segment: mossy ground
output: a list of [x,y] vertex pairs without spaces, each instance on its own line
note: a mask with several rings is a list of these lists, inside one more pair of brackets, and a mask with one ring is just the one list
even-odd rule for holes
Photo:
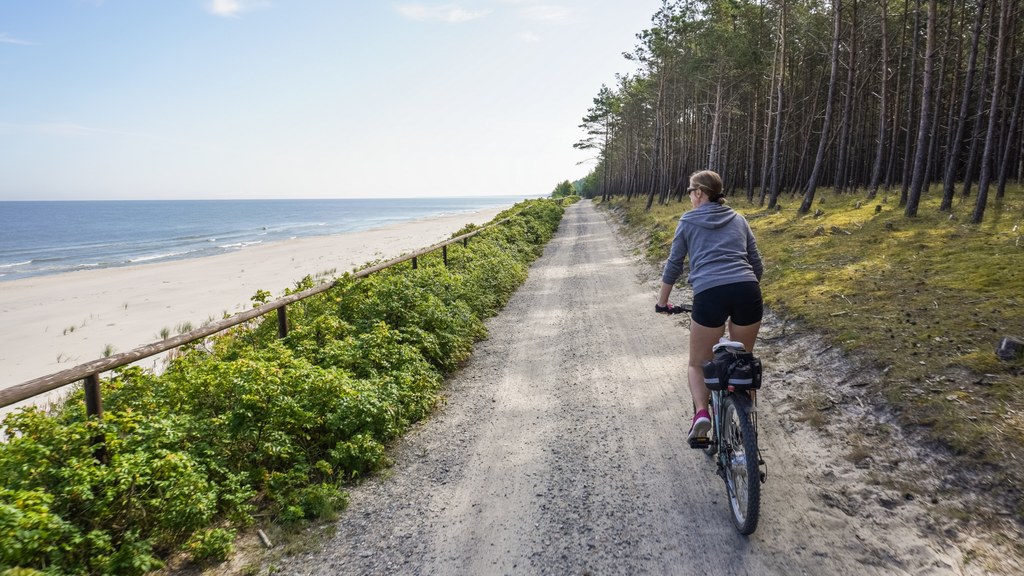
[[[880,368],[881,379],[873,384],[873,392],[883,398],[905,428],[920,431],[922,438],[948,448],[967,469],[985,479],[978,489],[999,491],[1018,518],[1024,513],[1024,361],[1004,362],[995,357],[995,347],[1002,336],[1024,337],[1024,187],[1013,186],[1000,201],[991,196],[982,225],[969,224],[973,201],[955,202],[952,213],[939,211],[940,193],[936,188],[922,199],[917,217],[906,218],[897,192],[868,201],[864,193],[837,195],[820,190],[810,214],[797,214],[800,198],[781,198],[781,209],[770,211],[739,197],[730,203],[750,221],[766,264],[763,287],[766,302],[776,316],[795,319],[825,335],[857,360]],[[622,214],[628,226],[648,237],[646,256],[656,263],[666,258],[678,217],[690,204],[675,202],[645,212],[643,199],[627,203],[620,199],[611,203]]]

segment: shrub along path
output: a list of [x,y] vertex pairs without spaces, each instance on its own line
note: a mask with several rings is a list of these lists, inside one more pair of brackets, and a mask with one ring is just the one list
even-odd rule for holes
[[[917,455],[905,448],[896,461],[879,454],[874,468],[849,460],[849,437],[803,423],[802,396],[810,386],[855,392],[839,360],[816,348],[813,341],[789,341],[784,355],[771,343],[759,350],[767,364],[768,387],[761,395],[762,445],[769,469],[759,530],[749,538],[738,536],[731,525],[723,485],[703,453],[686,448],[685,435],[692,408],[683,381],[688,332],[683,321],[653,314],[657,277],[632,257],[605,216],[584,201],[567,209],[558,232],[506,308],[486,324],[491,338],[477,344],[469,362],[447,381],[443,406],[396,444],[393,469],[351,490],[350,507],[320,551],[265,561],[287,574],[610,574],[801,574],[945,574],[1019,570],[1004,556],[989,564],[990,544],[983,538],[968,543],[937,523],[924,500],[877,481],[874,473],[926,473],[928,462],[910,469]],[[816,353],[812,382],[804,354]],[[769,324],[763,333],[769,340],[781,327]],[[891,430],[884,443],[898,445],[899,436]]]

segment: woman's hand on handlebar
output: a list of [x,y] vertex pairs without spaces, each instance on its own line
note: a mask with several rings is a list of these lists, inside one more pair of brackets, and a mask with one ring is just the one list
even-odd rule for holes
[[679,306],[669,303],[664,306],[662,306],[656,303],[655,308],[656,313],[663,314],[677,314],[691,312],[691,305],[683,305]]

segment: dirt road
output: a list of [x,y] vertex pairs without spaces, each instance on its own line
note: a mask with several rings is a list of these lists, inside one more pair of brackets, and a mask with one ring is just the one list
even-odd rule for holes
[[871,471],[845,460],[843,438],[821,436],[793,419],[799,408],[799,375],[782,373],[776,352],[764,346],[767,387],[761,394],[761,442],[769,468],[759,529],[751,537],[738,536],[731,523],[723,485],[706,456],[685,446],[685,436],[692,411],[684,380],[688,332],[681,319],[653,314],[657,279],[635,261],[605,215],[585,201],[569,208],[557,234],[505,310],[488,323],[490,338],[478,344],[469,363],[449,381],[446,402],[431,419],[415,428],[394,451],[395,467],[351,491],[351,505],[322,551],[285,559],[276,565],[285,574],[893,574],[953,574],[982,571],[963,566],[961,550],[925,537],[933,527],[912,497],[864,480]]

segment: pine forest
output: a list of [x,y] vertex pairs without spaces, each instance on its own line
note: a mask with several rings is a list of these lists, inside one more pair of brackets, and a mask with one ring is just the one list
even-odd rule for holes
[[574,146],[593,151],[597,164],[583,184],[584,194],[645,199],[647,207],[684,196],[688,175],[698,169],[713,169],[723,174],[728,194],[773,209],[785,195],[805,214],[821,192],[898,195],[905,216],[916,216],[922,194],[942,194],[941,210],[963,204],[971,222],[982,222],[987,204],[1003,196],[1007,181],[1019,181],[1024,170],[1022,106],[1024,87],[1024,20],[1019,0],[704,0],[665,1],[626,58],[636,67],[634,72],[617,76],[615,86],[602,85],[581,125],[587,136]]

